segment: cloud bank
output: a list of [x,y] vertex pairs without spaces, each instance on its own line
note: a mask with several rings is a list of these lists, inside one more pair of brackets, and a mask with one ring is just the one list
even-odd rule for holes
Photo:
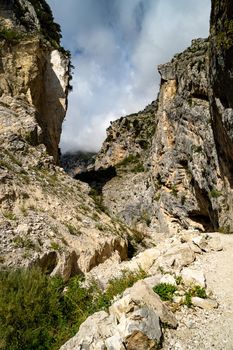
[[64,1],[48,0],[54,14],[55,20],[61,24],[63,36],[63,45],[72,52],[72,60],[75,67],[72,84],[73,90],[69,97],[69,109],[63,127],[61,146],[63,152],[70,150],[81,150],[95,151],[99,149],[105,137],[105,131],[111,121],[123,115],[139,111],[156,98],[160,81],[156,66],[170,60],[174,54],[183,50],[188,46],[193,38],[208,36],[210,7],[210,0],[198,0],[194,1],[180,0],[68,0]]

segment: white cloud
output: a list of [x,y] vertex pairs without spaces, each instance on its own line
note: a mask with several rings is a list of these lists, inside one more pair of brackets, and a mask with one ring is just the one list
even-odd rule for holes
[[80,149],[91,150],[98,150],[105,136],[105,130],[110,121],[122,115],[137,111],[156,98],[159,81],[159,77],[156,71],[157,65],[170,60],[175,53],[181,51],[190,44],[192,38],[208,36],[210,0],[198,0],[191,2],[184,0],[95,0],[67,0],[58,4],[58,0],[49,0],[56,19],[62,25],[64,46],[73,52],[73,63],[75,67],[73,83],[73,91],[70,96],[68,113],[64,124],[61,145],[63,151]]

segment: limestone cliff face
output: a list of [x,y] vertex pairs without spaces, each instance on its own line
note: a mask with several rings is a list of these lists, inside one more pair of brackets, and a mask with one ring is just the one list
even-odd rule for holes
[[199,39],[192,41],[192,46],[180,54],[175,55],[171,62],[159,66],[159,72],[161,76],[161,85],[157,102],[147,110],[137,115],[125,117],[113,123],[107,131],[108,135],[100,152],[97,156],[95,164],[95,169],[115,167],[117,174],[103,185],[102,190],[104,204],[109,208],[110,212],[119,217],[129,224],[144,232],[172,232],[185,228],[196,228],[200,230],[212,230],[224,225],[224,220],[228,214],[227,193],[219,165],[218,152],[214,136],[215,128],[212,122],[209,104],[209,84],[208,80],[209,64],[209,44],[207,40]]
[[210,230],[218,228],[218,213],[220,206],[220,195],[222,188],[211,122],[208,97],[208,41],[199,39],[192,42],[192,46],[179,55],[176,55],[170,63],[158,67],[161,77],[161,82],[159,98],[159,106],[157,114],[159,120],[154,139],[154,144],[151,151],[152,159],[152,176],[156,191],[159,196],[158,202],[155,206],[156,215],[161,226],[172,229],[180,225],[184,227],[193,227]]
[[127,227],[112,220],[107,214],[103,213],[98,205],[89,195],[90,187],[66,175],[64,171],[56,165],[62,121],[65,115],[69,78],[69,60],[59,45],[59,29],[52,20],[52,15],[48,6],[43,0],[38,1],[17,0],[19,1],[1,1],[0,44],[1,53],[0,64],[0,265],[12,267],[38,265],[47,273],[62,275],[66,279],[73,275],[85,273],[117,252],[120,259],[127,259],[127,234],[131,232]]
[[152,143],[152,138],[154,134],[156,125],[155,120],[155,114],[157,110],[157,101],[154,101],[142,111],[119,119],[111,123],[111,125],[107,130],[107,137],[95,161],[95,169],[103,168],[107,166],[115,166],[131,155],[139,158],[143,161],[148,157]]
[[129,225],[137,229],[140,227],[146,235],[148,228],[148,224],[153,216],[152,206],[153,190],[150,175],[151,159],[150,154],[156,127],[156,120],[157,102],[153,102],[142,111],[119,119],[113,122],[107,131],[107,137],[100,151],[97,156],[92,172],[92,178],[88,177],[88,171],[85,179],[85,172],[77,177],[90,183],[102,196],[103,203],[109,211]]
[[[102,187],[103,201],[113,214],[118,216],[129,224],[134,225],[145,232],[152,230],[167,232],[191,227],[203,230],[219,229],[224,232],[233,232],[233,196],[232,192],[233,178],[233,132],[232,66],[233,48],[233,13],[231,1],[214,1],[212,3],[210,40],[193,40],[191,47],[174,57],[171,62],[159,66],[161,82],[157,106],[149,123],[145,115],[128,116],[113,123],[107,131],[108,135],[96,160],[95,169],[113,167],[117,168],[116,175]],[[139,175],[131,172],[138,161],[142,165]],[[150,133],[147,145],[145,129]],[[122,165],[126,166],[123,173],[120,169]]]
[[231,1],[227,0],[222,1],[212,0],[212,6],[210,28],[210,73],[209,71],[210,87],[209,92],[214,135],[221,172],[221,176],[225,185],[225,201],[228,208],[227,215],[222,216],[221,225],[224,226],[226,231],[233,231],[233,194],[232,190],[233,182],[233,93],[233,81],[232,77],[233,65],[233,10]]
[[[0,19],[1,31],[0,35],[1,39],[0,46],[1,53],[0,70],[0,96],[6,95],[14,97],[20,96],[24,96],[28,103],[36,107],[37,112],[36,119],[41,129],[40,141],[46,145],[48,151],[54,158],[57,163],[58,159],[58,146],[60,139],[61,127],[67,108],[67,96],[69,84],[69,60],[59,47],[59,32],[55,29],[50,28],[51,24],[52,18],[48,17],[48,24],[42,22],[38,14],[48,11],[47,4],[42,5],[44,2],[22,0],[18,1],[9,1],[1,3],[1,15]],[[52,34],[44,36],[45,27],[46,25]]]

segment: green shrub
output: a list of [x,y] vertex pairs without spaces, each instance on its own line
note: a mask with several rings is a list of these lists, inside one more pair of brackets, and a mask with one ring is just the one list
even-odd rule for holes
[[22,38],[22,34],[17,31],[16,31],[12,29],[5,28],[1,28],[0,31],[0,40],[6,40],[6,41],[14,43],[15,42],[19,42]]
[[157,285],[153,288],[153,289],[155,293],[156,293],[160,296],[161,300],[166,301],[171,301],[173,298],[174,293],[177,289],[176,286],[169,284],[165,283],[161,283]]
[[178,191],[175,185],[174,184],[171,188],[171,192],[174,197],[177,197],[178,195]]
[[58,243],[56,242],[51,242],[50,246],[52,250],[53,249],[55,251],[61,251],[62,249]]
[[137,173],[142,172],[145,170],[143,164],[140,159],[140,157],[137,153],[137,155],[130,154],[130,155],[126,157],[120,162],[117,165],[118,169],[119,167],[125,169],[126,169],[134,173]]
[[12,211],[4,211],[3,214],[6,219],[14,221],[12,220],[16,220],[16,217]]
[[24,248],[28,250],[30,249],[34,250],[35,248],[35,244],[30,238],[26,237],[16,236],[13,240],[14,246],[18,248]]
[[114,296],[123,292],[126,288],[130,287],[138,280],[146,277],[145,271],[139,271],[134,273],[124,272],[122,278],[110,280],[107,290],[103,293],[100,289],[97,284],[93,282],[88,288],[83,288],[80,276],[76,276],[70,279],[66,285],[61,278],[55,277],[51,278],[41,273],[39,269],[24,270],[24,268],[12,271],[0,271],[0,349],[3,350],[56,350],[77,332],[81,324],[88,316],[100,310],[106,310],[110,305]]
[[207,299],[207,295],[206,292],[204,288],[199,286],[195,286],[194,288],[195,294],[197,297],[205,299],[206,297]]
[[184,305],[185,305],[190,308],[192,305],[192,300],[191,302],[192,296],[192,295],[190,291],[190,290],[185,293]]
[[107,208],[104,206],[103,202],[103,198],[102,193],[95,189],[96,188],[91,188],[90,193],[89,191],[89,196],[91,196],[95,203],[97,211],[101,212],[101,211],[107,214],[108,212]]
[[81,233],[81,231],[75,228],[73,225],[69,224],[65,224],[68,229],[70,234],[76,236],[80,235]]
[[122,277],[117,279],[117,278],[114,279],[110,281],[107,289],[105,295],[106,293],[107,300],[112,300],[114,296],[119,295],[117,294],[122,294],[124,290],[130,287],[139,280],[143,279],[148,276],[144,270],[140,270],[137,272],[132,273],[127,271],[124,272]]
[[29,350],[42,350],[51,349],[55,341],[56,330],[62,321],[62,314],[59,299],[59,290],[60,282],[56,279],[50,279],[46,276],[41,274],[39,270],[34,269],[30,271],[21,270],[13,271],[0,271],[0,282],[1,286],[0,291],[0,348],[3,350],[16,350],[20,349]]
[[209,193],[209,195],[213,198],[217,198],[221,196],[223,194],[215,188],[213,188]]
[[186,291],[185,296],[184,304],[189,307],[193,306],[192,305],[192,297],[196,297],[203,298],[203,299],[207,298],[207,294],[206,293],[205,288],[202,287],[198,285],[197,285],[188,289],[188,291]]

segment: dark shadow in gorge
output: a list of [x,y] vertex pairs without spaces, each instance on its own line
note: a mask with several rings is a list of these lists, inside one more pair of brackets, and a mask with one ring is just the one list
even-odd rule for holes
[[75,175],[75,179],[79,180],[83,182],[88,183],[91,188],[95,190],[98,195],[102,195],[102,190],[106,183],[116,176],[117,175],[115,167],[111,166],[106,169],[92,170],[78,174]]

